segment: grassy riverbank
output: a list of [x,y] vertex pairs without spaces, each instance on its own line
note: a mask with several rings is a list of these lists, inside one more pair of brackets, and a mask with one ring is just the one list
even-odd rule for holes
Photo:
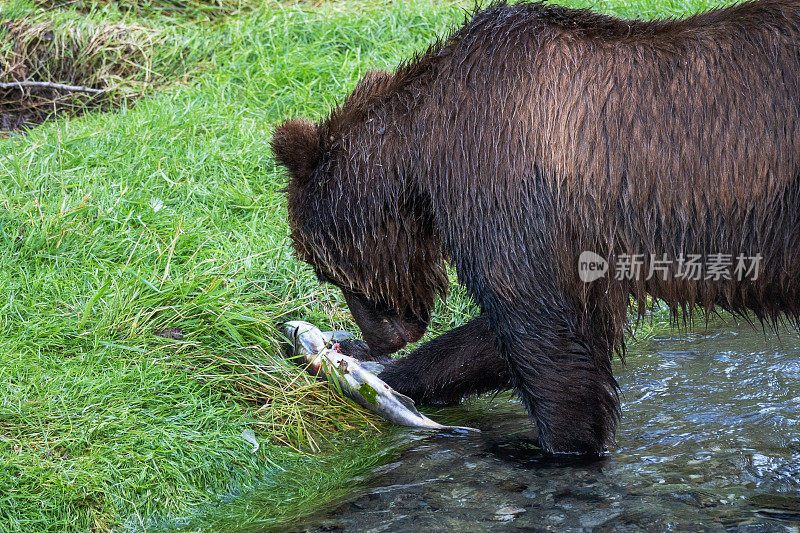
[[[465,16],[459,5],[429,1],[403,3],[353,2],[290,5],[272,2],[142,2],[122,11],[112,2],[45,3],[44,15],[30,2],[4,3],[4,19],[18,22],[34,16],[85,29],[108,23],[140,27],[157,37],[126,79],[108,78],[137,97],[116,99],[107,113],[91,112],[70,120],[65,117],[0,142],[0,531],[41,531],[139,529],[174,523],[258,486],[268,495],[259,503],[262,520],[275,523],[337,494],[348,476],[375,461],[374,420],[282,360],[276,324],[292,316],[332,327],[354,329],[339,293],[318,285],[309,271],[289,254],[282,188],[286,179],[276,168],[267,145],[272,128],[281,118],[296,115],[318,118],[370,68],[390,68]],[[627,16],[679,15],[705,8],[705,3],[632,2],[593,6]],[[432,333],[456,325],[475,310],[457,291],[439,311]],[[241,434],[252,429],[261,445],[257,453]]]

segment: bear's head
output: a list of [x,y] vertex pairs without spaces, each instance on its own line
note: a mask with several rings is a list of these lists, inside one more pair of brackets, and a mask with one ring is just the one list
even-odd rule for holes
[[311,265],[320,281],[333,284],[341,289],[350,310],[371,350],[377,353],[391,353],[421,338],[427,328],[436,293],[445,291],[446,282],[439,248],[428,249],[420,223],[430,226],[408,201],[398,188],[397,180],[376,175],[376,166],[365,161],[366,153],[375,153],[353,141],[355,125],[330,118],[317,125],[305,120],[288,120],[276,129],[271,144],[276,161],[288,169],[291,177],[286,190],[288,201],[288,217],[293,247],[298,258]]

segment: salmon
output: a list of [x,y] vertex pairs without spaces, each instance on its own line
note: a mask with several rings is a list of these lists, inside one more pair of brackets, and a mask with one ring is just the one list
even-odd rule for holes
[[328,380],[336,383],[336,388],[353,401],[384,419],[394,424],[409,427],[445,430],[450,429],[473,431],[479,430],[458,426],[447,426],[437,423],[419,412],[412,399],[394,390],[376,375],[382,370],[382,365],[372,362],[363,362],[342,353],[335,342],[329,347],[330,342],[343,337],[340,332],[323,332],[312,324],[302,321],[290,321],[284,325],[283,332],[292,344],[294,355],[302,358],[308,365],[308,371],[315,375],[324,375]]

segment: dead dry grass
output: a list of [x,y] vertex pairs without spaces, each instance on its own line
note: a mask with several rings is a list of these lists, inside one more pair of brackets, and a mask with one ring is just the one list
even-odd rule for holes
[[74,9],[83,12],[88,12],[94,9],[112,7],[124,12],[131,12],[143,15],[159,14],[182,15],[191,17],[225,15],[259,6],[264,4],[265,0],[131,0],[127,1],[111,0],[38,0],[36,4],[47,10],[66,8]]
[[[47,17],[47,11],[35,16],[1,23],[0,34],[5,46],[0,46],[0,85],[0,124],[0,130],[8,131],[34,126],[53,116],[65,113],[76,115],[88,109],[108,108],[139,97],[152,87],[162,84],[175,74],[175,65],[168,65],[166,70],[153,67],[156,49],[167,46],[168,36],[162,30],[130,22],[98,22],[85,18],[71,18],[56,20]],[[77,86],[85,89],[66,88],[61,85]]]

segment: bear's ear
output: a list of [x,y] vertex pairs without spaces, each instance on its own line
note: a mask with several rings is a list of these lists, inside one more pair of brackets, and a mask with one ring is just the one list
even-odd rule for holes
[[297,177],[309,177],[319,161],[320,153],[320,141],[318,131],[315,125],[304,119],[286,121],[275,130],[271,142],[271,147],[276,160],[288,169]]

